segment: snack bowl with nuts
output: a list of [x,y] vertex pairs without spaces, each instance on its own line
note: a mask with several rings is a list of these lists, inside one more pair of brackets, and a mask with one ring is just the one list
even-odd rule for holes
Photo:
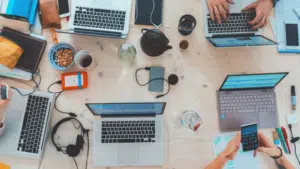
[[62,71],[66,70],[71,67],[74,63],[75,50],[70,44],[66,43],[57,43],[59,44],[55,44],[50,50],[48,54],[48,57],[51,64],[53,68],[54,68],[57,70]]

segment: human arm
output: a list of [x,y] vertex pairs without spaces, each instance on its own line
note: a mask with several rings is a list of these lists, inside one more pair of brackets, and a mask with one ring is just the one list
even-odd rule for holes
[[[263,134],[264,133],[259,132],[258,133],[259,146],[257,150],[259,152],[261,152],[270,156],[277,157],[279,157],[281,153],[281,150],[271,141]],[[276,159],[276,163],[280,166],[278,167],[282,166],[285,169],[296,169],[287,159],[285,155],[283,154],[280,158]],[[255,154],[256,156],[256,151]]]
[[224,151],[217,156],[205,169],[222,169],[226,164],[229,160],[233,160],[236,156],[239,149],[240,148],[241,136],[240,131],[228,144]]
[[261,28],[267,25],[268,21],[269,14],[270,14],[273,8],[276,4],[278,0],[256,0],[258,1],[254,2],[243,9],[242,11],[246,11],[255,10],[256,14],[255,18],[251,21],[248,23],[250,24],[254,27],[252,28],[255,29]]

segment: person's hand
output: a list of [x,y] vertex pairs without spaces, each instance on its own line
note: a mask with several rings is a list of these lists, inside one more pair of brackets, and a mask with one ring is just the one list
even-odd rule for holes
[[263,133],[259,132],[258,133],[258,138],[259,146],[257,150],[255,151],[254,152],[254,156],[256,156],[256,151],[264,153],[270,156],[279,156],[281,152],[280,151],[275,144],[266,137]]
[[252,25],[254,30],[266,26],[268,22],[268,18],[271,11],[273,7],[273,1],[271,0],[257,0],[257,1],[249,5],[241,11],[246,11],[253,10],[253,8],[256,12],[256,17],[251,21],[248,23]]
[[217,20],[220,25],[221,23],[222,18],[226,20],[227,20],[228,16],[228,15],[230,12],[229,8],[229,4],[234,4],[233,0],[207,0],[207,4],[209,9],[211,18],[213,21]]
[[[10,89],[9,91],[9,95],[7,100],[1,100],[0,98],[0,124],[2,123],[4,116],[6,110],[10,102],[11,97],[12,99],[12,93]],[[1,89],[0,91],[0,96],[1,94]],[[2,86],[1,84],[0,87]]]
[[233,160],[235,158],[240,147],[241,139],[241,134],[239,131],[236,136],[230,141],[224,151],[222,152],[224,156],[230,160]]

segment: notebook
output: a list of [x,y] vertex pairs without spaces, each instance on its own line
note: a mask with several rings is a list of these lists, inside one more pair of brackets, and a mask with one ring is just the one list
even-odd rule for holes
[[[135,24],[142,25],[153,25],[153,23],[157,26],[161,25],[162,23],[163,15],[162,17],[163,7],[163,0],[136,0],[135,19]],[[151,16],[152,10],[153,12],[152,17]],[[151,22],[150,18],[152,18],[152,23]],[[153,9],[154,7],[154,11]]]
[[37,8],[38,0],[9,0],[8,3],[7,9],[6,10],[6,14],[21,16],[27,18],[29,22],[31,25],[34,24],[36,14],[37,10]]
[[35,73],[38,67],[44,51],[47,44],[47,40],[42,40],[38,38],[25,34],[22,33],[8,28],[3,28],[1,34],[11,40],[16,42],[23,48],[24,52],[17,64],[16,67],[17,68],[31,73]]
[[[236,157],[235,158],[234,160],[230,160],[223,169],[260,169],[259,162],[259,158],[257,157],[253,157],[253,151],[243,152],[242,147],[242,145],[241,145]],[[217,156],[225,149],[227,145],[235,135],[235,133],[226,133],[224,134],[219,135],[214,139],[213,144],[214,148],[215,156]]]

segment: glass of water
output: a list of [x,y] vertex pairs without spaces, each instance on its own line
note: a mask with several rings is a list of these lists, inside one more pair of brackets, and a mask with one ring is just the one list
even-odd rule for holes
[[130,67],[134,66],[136,62],[136,53],[137,55],[136,49],[133,45],[129,44],[124,44],[119,48],[118,52],[120,60],[122,61],[125,66]]

